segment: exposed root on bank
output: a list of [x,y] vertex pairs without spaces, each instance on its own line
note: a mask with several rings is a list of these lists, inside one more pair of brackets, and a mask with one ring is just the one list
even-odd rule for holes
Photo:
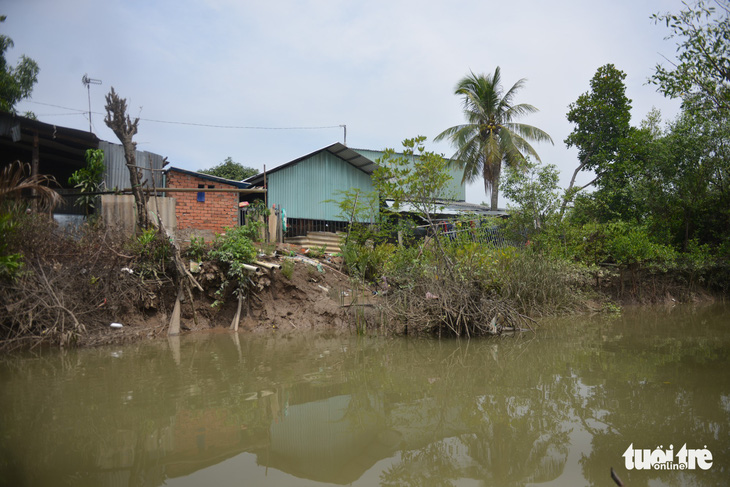
[[520,312],[508,301],[484,289],[476,282],[456,282],[449,280],[440,279],[429,281],[422,280],[408,287],[392,291],[384,301],[383,305],[386,316],[386,322],[391,329],[399,326],[404,333],[426,333],[442,336],[470,337],[499,335],[507,332],[534,331],[532,324],[537,322]]
[[161,291],[171,282],[164,272],[157,272],[148,277],[132,270],[139,267],[135,261],[125,250],[125,238],[111,230],[101,228],[85,232],[81,235],[68,235],[56,229],[47,220],[25,223],[16,245],[23,248],[25,260],[22,270],[14,280],[0,280],[0,351],[47,344],[63,347],[79,343],[95,331],[108,326],[138,308],[156,310],[161,301]]

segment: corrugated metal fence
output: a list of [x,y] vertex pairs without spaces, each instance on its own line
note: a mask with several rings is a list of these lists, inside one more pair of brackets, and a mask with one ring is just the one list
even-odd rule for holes
[[[130,195],[101,195],[101,211],[103,220],[107,225],[119,227],[126,233],[130,234],[134,232],[136,225],[136,213],[135,209],[134,196]],[[162,197],[150,197],[148,201],[148,212],[152,221],[157,221],[158,214],[163,223],[172,235],[175,235],[177,228],[177,223],[175,211],[176,198]]]
[[[115,188],[122,189],[130,187],[130,178],[122,146],[105,141],[99,141],[99,148],[103,150],[105,155],[104,162],[106,168],[104,180],[104,189],[114,190]],[[157,188],[163,187],[163,176],[161,171],[163,164],[163,157],[157,154],[144,151],[136,151],[136,161],[138,166],[142,170],[143,180],[147,180],[144,186],[152,187],[152,177],[154,176],[154,183]]]

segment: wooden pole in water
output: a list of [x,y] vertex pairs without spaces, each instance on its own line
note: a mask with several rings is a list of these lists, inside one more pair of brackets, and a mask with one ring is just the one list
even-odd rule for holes
[[234,317],[230,326],[230,329],[236,332],[238,331],[240,320],[241,310],[242,308],[243,296],[241,292],[239,292],[238,297],[238,302],[237,311]]
[[183,290],[183,284],[181,280],[178,293],[172,314],[168,329],[168,336],[172,336],[179,335],[180,331],[181,304],[184,295]]

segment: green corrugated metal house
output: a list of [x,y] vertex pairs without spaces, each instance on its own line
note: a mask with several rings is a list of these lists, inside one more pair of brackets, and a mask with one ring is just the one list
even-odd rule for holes
[[[465,184],[462,184],[463,170],[455,166],[449,167],[449,172],[452,178],[441,198],[448,200],[461,201],[465,201]],[[373,161],[375,161],[384,155],[384,151],[379,151],[360,149],[353,149],[354,151]]]
[[[268,207],[274,205],[285,210],[289,226],[294,231],[287,234],[291,236],[304,234],[308,231],[338,231],[345,229],[346,219],[339,215],[340,210],[334,202],[327,200],[336,200],[343,191],[357,189],[366,194],[374,191],[371,176],[377,165],[374,161],[382,156],[383,152],[370,150],[352,149],[340,143],[335,143],[326,147],[301,157],[268,171],[265,175],[262,173],[245,180],[253,186],[263,186],[265,177],[268,191]],[[465,186],[461,182],[461,171],[454,167],[452,184],[447,192],[450,200],[465,201]]]

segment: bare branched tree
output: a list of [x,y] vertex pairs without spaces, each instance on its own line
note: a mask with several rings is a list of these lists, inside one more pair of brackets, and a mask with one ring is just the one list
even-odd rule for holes
[[134,196],[137,213],[137,225],[140,230],[148,229],[151,225],[147,210],[147,195],[143,189],[142,174],[136,163],[136,144],[133,140],[133,136],[137,133],[138,129],[139,118],[131,119],[127,113],[127,101],[119,96],[112,87],[110,92],[106,96],[106,112],[105,123],[115,134],[122,144],[125,155],[126,165],[129,171],[132,192]]

